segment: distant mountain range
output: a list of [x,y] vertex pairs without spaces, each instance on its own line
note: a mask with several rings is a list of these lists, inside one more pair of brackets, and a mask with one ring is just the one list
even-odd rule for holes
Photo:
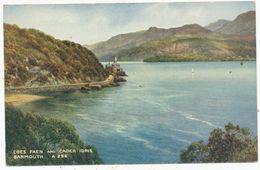
[[200,25],[186,25],[182,27],[177,28],[163,29],[164,28],[151,27],[147,30],[146,31],[142,31],[131,33],[117,35],[117,36],[113,37],[107,41],[98,43],[91,46],[88,46],[97,56],[102,57],[100,58],[105,57],[113,55],[121,51],[121,50],[130,49],[130,48],[139,46],[146,42],[153,40],[162,38],[170,36],[179,33],[187,34],[188,33],[195,33],[199,32],[204,33],[209,31],[199,26]]
[[5,74],[5,83],[6,87],[15,86],[34,86],[49,85],[73,83],[87,82],[104,80],[106,76],[106,73],[103,67],[94,54],[86,48],[78,44],[68,41],[60,41],[38,30],[32,29],[22,29],[15,25],[4,24],[4,52]]
[[235,20],[231,21],[225,20],[218,20],[217,22],[210,24],[204,28],[210,29],[209,30],[218,32],[226,34],[245,35],[254,35],[256,32],[256,27],[255,22],[256,24],[255,15],[255,11],[248,11],[250,12],[243,13],[237,16]]
[[234,21],[220,20],[205,27],[195,24],[185,25],[181,27],[166,29],[154,27],[150,27],[148,30],[118,35],[111,38],[109,40],[88,46],[98,57],[102,61],[110,61],[115,57],[122,61],[203,61],[248,60],[255,60],[256,54],[255,29],[255,11],[250,11],[239,15]]
[[224,27],[225,25],[231,22],[232,21],[221,19],[217,20],[217,21],[206,26],[204,27],[207,29],[213,31],[217,31]]

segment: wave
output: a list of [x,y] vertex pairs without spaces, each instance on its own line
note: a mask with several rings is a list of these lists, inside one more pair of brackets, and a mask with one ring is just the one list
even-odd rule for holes
[[173,109],[168,106],[167,106],[164,104],[157,102],[155,102],[147,100],[141,99],[144,101],[153,105],[153,106],[157,106],[161,107],[158,109],[168,112],[173,113],[177,113],[182,116],[186,118],[187,119],[195,121],[198,121],[207,125],[211,127],[215,127],[213,128],[220,127],[216,125],[211,122],[204,120],[194,117],[194,115],[191,115],[193,114],[186,111],[177,110]]
[[187,114],[185,117],[188,119],[201,122],[207,124],[209,126],[210,126],[214,128],[218,127],[220,127],[208,121],[203,120],[198,118],[193,117],[193,115]]
[[199,132],[187,131],[179,129],[171,129],[171,130],[183,133],[195,136],[201,138],[203,138],[203,136],[198,133]]
[[154,150],[158,152],[158,151],[161,152],[166,153],[164,152],[168,153],[171,153],[169,150],[163,149],[159,147],[155,146],[149,141],[145,139],[139,137],[133,136],[128,136],[130,139],[135,141],[142,142],[146,148],[151,149],[149,150]]
[[151,144],[151,142],[142,138],[133,136],[129,136],[130,139],[133,140],[144,143],[145,147],[146,147],[150,149],[156,150],[160,150],[161,149]]
[[194,117],[195,116],[190,113],[183,111],[179,111],[171,109],[169,109],[175,112],[180,113],[180,115],[184,116],[185,118],[193,121],[197,121],[205,124],[209,126],[214,128],[218,127],[220,127],[211,122],[204,120]]
[[191,141],[183,139],[178,138],[174,138],[174,140],[176,140],[182,143],[190,144],[191,142]]
[[[79,114],[77,115],[81,117],[81,119],[92,122],[93,123],[97,125],[96,127],[100,127],[99,128],[100,129],[108,129],[113,130],[113,131],[121,134],[126,133],[127,133],[127,129],[131,129],[137,126],[138,122],[139,121],[131,121],[127,122],[125,121],[119,122],[121,123],[117,122],[110,122],[97,119],[93,118],[90,117],[83,114]],[[129,122],[132,123],[130,125]],[[98,129],[96,128],[94,128],[96,129]]]

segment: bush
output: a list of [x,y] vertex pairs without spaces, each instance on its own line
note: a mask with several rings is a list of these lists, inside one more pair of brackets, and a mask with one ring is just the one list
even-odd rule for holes
[[[95,148],[91,146],[84,143],[79,137],[74,126],[67,122],[63,122],[58,120],[52,119],[48,119],[38,115],[27,113],[26,114],[18,110],[10,105],[6,104],[6,161],[8,165],[52,165],[75,164],[98,164],[102,163]],[[43,150],[44,159],[13,159],[13,150],[24,150],[31,149],[38,149]],[[69,154],[68,158],[64,159],[55,159],[51,158],[51,154],[46,154],[47,150],[53,150],[57,151],[61,149],[92,149],[93,153],[78,153],[78,152]]]
[[250,132],[248,128],[240,128],[238,125],[236,126],[231,123],[228,123],[223,130],[218,128],[213,130],[210,134],[208,139],[208,143],[202,143],[204,141],[194,142],[185,150],[181,151],[180,158],[181,162],[186,163],[214,162],[252,162],[257,161],[257,137],[253,137]]

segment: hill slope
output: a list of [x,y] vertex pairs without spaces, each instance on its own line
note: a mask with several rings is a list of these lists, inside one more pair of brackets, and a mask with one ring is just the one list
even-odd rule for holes
[[135,47],[125,50],[123,50],[114,55],[110,59],[116,57],[122,61],[148,61],[152,62],[161,61],[159,62],[166,61],[217,61],[250,60],[255,60],[256,52],[256,45],[254,36],[232,36],[224,35],[216,33],[199,33],[197,34],[175,34],[175,35],[160,39],[147,42],[137,47]]
[[15,86],[33,86],[48,85],[72,83],[104,80],[106,76],[106,73],[103,67],[93,53],[85,47],[75,43],[67,41],[61,41],[34,29],[21,29],[15,25],[4,24],[4,46],[5,80],[6,87]]
[[166,29],[154,27],[150,27],[148,30],[144,31],[135,32],[126,34],[121,34],[113,37],[107,41],[98,43],[90,46],[88,46],[98,57],[99,59],[104,60],[110,60],[109,55],[111,58],[111,56],[116,54],[120,51],[128,49],[135,47],[137,47],[149,41],[164,38],[172,35],[179,34],[189,34],[206,33],[210,32],[210,31],[196,24],[192,24],[190,25],[185,25],[181,27]]
[[101,61],[110,61],[116,56],[119,60],[128,61],[201,61],[246,60],[255,60],[256,54],[255,29],[255,11],[250,11],[239,15],[234,21],[219,20],[215,23],[213,23],[204,28],[196,24],[186,25],[180,27],[167,29],[152,27],[145,31],[136,32],[134,33],[124,34],[113,37],[107,41],[96,44],[90,47],[97,55]]
[[244,35],[252,34],[255,35],[256,31],[256,24],[255,15],[255,11],[248,11],[250,12],[243,13],[236,17],[236,19],[231,22],[228,23],[224,25],[220,28],[216,30],[218,32],[227,34]]
[[216,31],[223,27],[227,24],[231,22],[232,21],[221,19],[217,20],[216,22],[212,23],[211,23],[208,25],[204,27],[212,31]]

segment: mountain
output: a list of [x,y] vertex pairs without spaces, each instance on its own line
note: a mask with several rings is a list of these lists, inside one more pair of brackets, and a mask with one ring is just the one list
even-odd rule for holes
[[162,61],[217,61],[250,60],[256,60],[256,48],[255,25],[255,11],[250,11],[239,15],[238,15],[236,19],[232,21],[224,20],[218,20],[217,22],[209,24],[206,28],[196,24],[186,25],[181,27],[165,29],[154,27],[150,27],[148,30],[125,34],[118,35],[106,41],[89,46],[89,48],[93,50],[101,61],[111,61],[115,57],[122,61],[145,61],[149,62]]
[[245,13],[243,13],[241,14],[236,17],[236,19],[223,25],[222,27],[216,30],[215,31],[226,34],[243,35],[248,35],[250,34],[255,35],[256,31],[256,26],[255,11],[249,11]]
[[202,34],[179,34],[160,39],[147,42],[137,47],[135,47],[125,50],[119,52],[110,58],[117,57],[121,61],[141,61],[154,62],[177,61],[222,61],[245,60],[255,60],[256,54],[256,44],[254,36],[230,36],[217,33],[206,33]]
[[5,80],[6,87],[15,86],[33,86],[48,85],[61,84],[96,81],[104,80],[106,76],[106,73],[103,67],[94,54],[86,48],[78,44],[68,41],[64,41],[58,40],[35,29],[22,29],[15,25],[4,24],[4,46]]
[[208,24],[210,25],[205,26],[205,28],[212,31],[216,31],[223,27],[227,24],[231,22],[232,21],[221,19],[217,20],[216,22],[212,23]]
[[165,29],[164,28],[150,27],[148,30],[124,34],[121,34],[113,37],[106,41],[102,42],[89,46],[88,47],[102,60],[108,60],[111,56],[116,54],[120,51],[128,49],[135,47],[137,47],[149,41],[167,37],[172,35],[179,34],[191,34],[206,33],[210,32],[210,31],[196,24],[192,24],[190,25],[185,25],[181,27]]

